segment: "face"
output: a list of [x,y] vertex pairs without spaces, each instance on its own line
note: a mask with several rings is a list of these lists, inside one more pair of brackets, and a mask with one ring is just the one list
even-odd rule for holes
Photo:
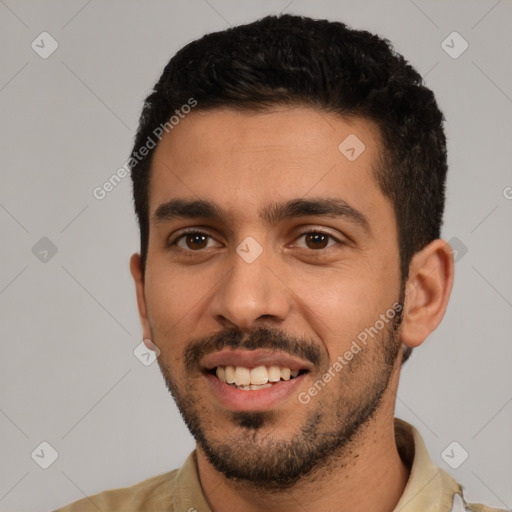
[[[372,421],[382,404],[400,347],[398,331],[401,296],[397,231],[392,205],[378,187],[373,174],[380,150],[378,132],[371,122],[361,119],[345,119],[305,107],[283,108],[264,113],[244,112],[225,109],[191,113],[160,142],[154,155],[149,196],[150,232],[145,277],[138,281],[139,301],[144,333],[160,349],[159,366],[201,453],[224,475],[267,487],[292,485],[297,479],[348,448],[359,430]],[[355,135],[366,147],[360,155],[354,143],[338,148],[347,137]]]

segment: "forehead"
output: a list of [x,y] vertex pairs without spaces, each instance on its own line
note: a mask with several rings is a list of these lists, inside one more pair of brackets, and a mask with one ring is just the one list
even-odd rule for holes
[[267,112],[251,112],[228,109],[218,109],[194,112],[182,119],[158,144],[153,158],[149,193],[150,217],[159,205],[173,198],[207,199],[240,216],[249,215],[253,207],[258,209],[270,201],[311,196],[339,197],[368,212],[384,208],[389,210],[391,206],[378,187],[374,177],[374,170],[379,160],[380,138],[376,126],[370,121],[359,118],[344,118],[308,107],[283,107]]

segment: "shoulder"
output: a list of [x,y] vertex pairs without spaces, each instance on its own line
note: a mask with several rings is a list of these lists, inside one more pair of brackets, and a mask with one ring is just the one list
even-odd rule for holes
[[465,509],[469,512],[508,512],[504,509],[500,509],[492,507],[487,506],[482,504],[467,504]]
[[499,509],[487,506],[482,504],[468,503],[465,501],[462,495],[462,486],[460,486],[461,490],[461,494],[456,493],[453,497],[452,506],[450,512],[507,512],[503,509]]
[[[100,510],[103,512],[138,512],[144,510],[152,510],[156,512],[160,510],[172,510],[172,489],[178,470],[174,470],[169,472],[150,478],[129,487],[119,488],[105,491],[98,494],[86,497],[68,505],[58,509],[53,512],[96,512]],[[155,508],[159,506],[163,508]]]

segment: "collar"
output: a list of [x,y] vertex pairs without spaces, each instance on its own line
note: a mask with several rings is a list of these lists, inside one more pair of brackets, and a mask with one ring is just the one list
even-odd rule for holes
[[[462,488],[450,475],[435,465],[429,455],[420,433],[411,425],[395,417],[395,437],[399,453],[403,461],[410,469],[410,475],[403,493],[393,512],[454,512],[459,509],[456,504],[463,504],[462,493]],[[172,492],[173,500],[176,505],[176,510],[187,512],[195,510],[203,512],[211,512],[203,493],[199,479],[196,450],[189,455],[185,463],[177,473]]]
[[453,495],[458,494],[462,502],[462,488],[450,475],[434,464],[429,455],[424,442],[419,432],[411,425],[395,417],[395,437],[398,451],[404,463],[410,467],[410,475],[403,493],[393,512],[449,512],[458,503]]

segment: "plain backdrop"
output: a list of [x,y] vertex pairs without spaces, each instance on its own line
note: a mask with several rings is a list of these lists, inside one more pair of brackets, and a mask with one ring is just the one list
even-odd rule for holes
[[[0,401],[0,511],[47,511],[104,489],[128,485],[180,466],[194,445],[166,388],[156,363],[146,367],[133,354],[142,339],[128,264],[129,256],[139,248],[128,177],[100,201],[92,193],[122,166],[129,155],[142,104],[170,57],[183,45],[201,35],[281,11],[340,21],[384,35],[418,70],[435,93],[446,118],[450,165],[444,235],[458,250],[455,285],[449,309],[441,326],[404,366],[395,414],[418,427],[435,462],[466,486],[466,499],[505,508],[512,508],[512,337],[512,172],[512,30],[512,4],[510,0],[280,1],[189,0],[173,1],[44,1],[0,0],[0,43],[1,173],[0,204],[1,250],[0,287],[1,318]],[[453,441],[470,455],[456,470],[449,467],[441,454]],[[43,442],[49,443],[59,456],[47,470],[39,465],[53,453]],[[59,48],[46,58],[40,56],[57,44]],[[453,55],[467,44],[467,49],[455,59]]]

